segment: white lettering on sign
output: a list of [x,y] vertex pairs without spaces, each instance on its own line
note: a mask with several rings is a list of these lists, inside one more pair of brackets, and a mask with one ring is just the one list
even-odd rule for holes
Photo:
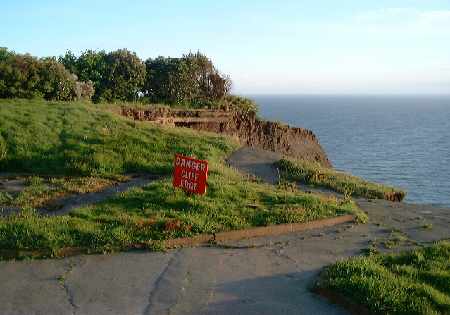
[[205,163],[201,163],[191,160],[186,159],[182,159],[179,157],[177,157],[176,160],[176,166],[178,166],[186,168],[190,168],[195,170],[204,172],[206,169],[206,165]]
[[182,170],[181,176],[185,179],[197,181],[199,176],[196,172],[186,171],[188,170]]
[[197,184],[196,182],[192,182],[188,180],[182,179],[181,182],[181,187],[185,188],[191,191],[195,191],[197,188]]

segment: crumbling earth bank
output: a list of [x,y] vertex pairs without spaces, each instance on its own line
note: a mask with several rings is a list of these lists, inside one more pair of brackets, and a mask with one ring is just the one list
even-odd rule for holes
[[257,118],[255,113],[244,113],[233,111],[198,109],[182,109],[160,108],[139,109],[126,107],[122,107],[121,114],[134,120],[147,121],[151,121],[167,125],[178,127],[183,127],[225,134],[238,138],[242,145],[259,148],[276,152],[292,157],[317,162],[326,167],[331,167],[331,163],[314,133],[308,129],[291,127],[278,122],[266,121]]

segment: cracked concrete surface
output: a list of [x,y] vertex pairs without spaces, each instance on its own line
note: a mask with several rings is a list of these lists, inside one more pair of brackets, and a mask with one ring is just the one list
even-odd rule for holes
[[[450,209],[443,209],[422,205],[414,205],[384,201],[369,201],[360,199],[358,203],[369,215],[370,223],[362,225],[346,224],[274,237],[257,238],[205,247],[184,248],[165,252],[131,252],[106,255],[86,255],[57,260],[13,261],[0,261],[0,315],[65,314],[99,315],[106,314],[190,314],[194,315],[233,314],[346,314],[345,310],[312,293],[309,289],[318,273],[323,267],[343,258],[359,254],[371,244],[391,240],[395,233],[401,233],[408,241],[393,242],[394,248],[379,248],[384,251],[408,248],[413,244],[430,242],[450,237]],[[424,228],[425,224],[432,228]]]
[[[384,201],[370,202],[360,200],[362,207],[368,211],[372,221],[364,225],[344,224],[332,227],[275,237],[258,238],[226,243],[219,246],[185,248],[165,252],[131,252],[106,255],[86,255],[58,260],[10,261],[0,262],[0,315],[28,314],[212,314],[347,314],[344,310],[311,293],[309,289],[321,268],[339,259],[359,254],[374,240],[388,240],[393,231],[400,231],[413,241],[426,242],[450,237],[449,224],[449,209],[439,209],[422,206],[389,203]],[[432,223],[432,229],[422,229],[423,221]],[[402,249],[402,243],[395,248],[390,250]]]

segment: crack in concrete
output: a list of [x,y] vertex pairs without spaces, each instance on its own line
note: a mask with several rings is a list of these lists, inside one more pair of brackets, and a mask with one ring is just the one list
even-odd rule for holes
[[68,284],[67,283],[67,277],[74,269],[77,265],[77,264],[74,260],[70,260],[70,261],[67,268],[63,274],[58,277],[57,278],[57,279],[64,290],[67,297],[68,302],[70,305],[72,309],[72,315],[76,315],[77,311],[79,308],[78,304],[77,306],[74,300],[74,296],[71,291]]
[[69,286],[64,282],[63,285],[63,287],[65,291],[66,295],[68,299],[68,301],[72,308],[72,314],[75,315],[76,315],[77,311],[79,307],[79,306],[76,305],[74,301],[74,297],[70,290]]
[[155,305],[155,301],[154,301],[156,293],[157,293],[161,285],[161,283],[168,271],[175,261],[180,253],[180,249],[178,249],[171,257],[168,261],[167,264],[158,277],[155,282],[154,288],[153,288],[149,294],[148,304],[144,310],[143,314],[146,315],[151,315],[152,313],[151,311],[154,305]]

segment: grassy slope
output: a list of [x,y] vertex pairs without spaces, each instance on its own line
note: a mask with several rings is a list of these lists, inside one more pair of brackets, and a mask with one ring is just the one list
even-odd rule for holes
[[51,103],[36,101],[0,100],[0,132],[5,154],[0,162],[0,171],[17,172],[29,172],[34,174],[88,176],[111,178],[131,172],[149,172],[155,174],[169,175],[172,168],[173,154],[177,152],[210,160],[210,175],[208,181],[208,193],[204,196],[187,196],[184,192],[172,189],[169,178],[157,181],[141,189],[134,189],[102,203],[74,211],[70,215],[55,217],[41,217],[29,209],[16,216],[0,219],[0,248],[10,250],[35,250],[57,255],[63,247],[81,247],[96,251],[114,250],[128,247],[138,243],[152,248],[157,240],[246,227],[289,222],[301,222],[348,213],[357,213],[363,221],[364,216],[352,202],[292,192],[250,180],[225,165],[224,159],[237,145],[230,140],[216,135],[187,130],[161,128],[147,123],[130,121],[91,104],[65,103]]
[[77,103],[49,103],[41,101],[11,100],[0,100],[0,142],[4,143],[0,152],[5,152],[5,144],[7,144],[6,154],[0,154],[0,171],[16,172],[31,172],[35,174],[64,174],[99,175],[104,176],[134,172],[146,171],[156,174],[167,174],[171,171],[172,155],[175,152],[216,160],[233,149],[233,144],[218,136],[198,137],[195,132],[189,132],[153,127],[140,122],[128,121],[104,111],[100,108],[89,104],[85,105]]
[[319,287],[333,290],[345,296],[355,303],[366,306],[369,310],[375,313],[390,314],[450,314],[450,242],[443,241],[432,246],[398,254],[384,255],[375,255],[367,257],[360,257],[337,263],[329,267],[322,273]]
[[385,199],[393,201],[400,201],[405,197],[406,193],[400,189],[376,183],[366,181],[361,178],[332,169],[321,167],[320,165],[305,161],[282,159],[277,165],[280,170],[281,175],[285,180],[294,181],[299,181],[308,185],[322,187],[333,190],[340,193],[355,197],[362,197],[376,199]]

